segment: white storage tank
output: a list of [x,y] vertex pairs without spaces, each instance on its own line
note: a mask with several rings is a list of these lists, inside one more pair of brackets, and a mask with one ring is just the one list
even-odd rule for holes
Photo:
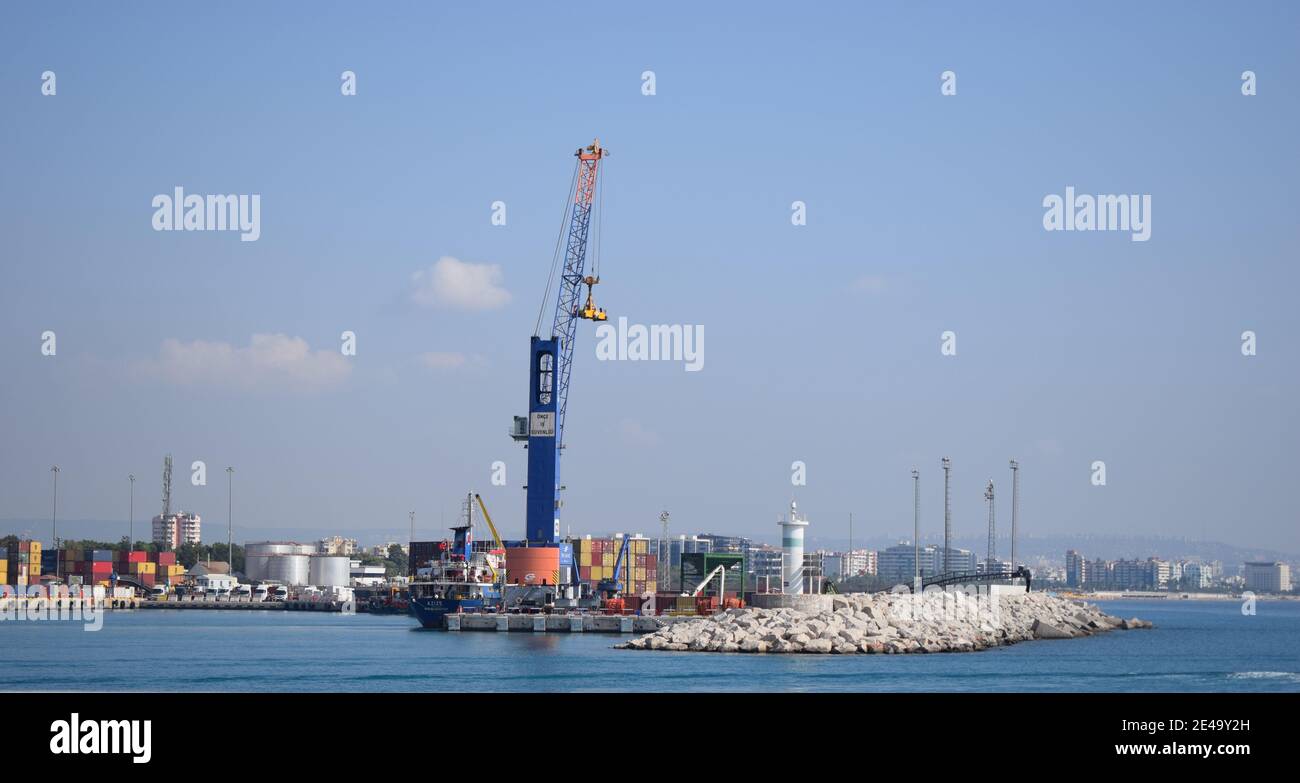
[[303,554],[269,555],[266,560],[266,573],[263,579],[291,586],[301,586],[310,584],[310,556]]
[[310,557],[309,576],[309,584],[324,588],[335,587],[348,587],[351,582],[351,557],[344,555],[315,555]]
[[268,559],[274,556],[293,553],[295,544],[285,542],[275,542],[265,541],[245,544],[245,565],[244,572],[246,580],[255,581],[268,579]]
[[[314,552],[314,545],[291,542],[264,541],[245,544],[245,578],[250,581],[260,581],[273,580],[292,585],[308,585],[309,568],[305,558]],[[287,574],[298,581],[288,581],[282,577]],[[286,562],[279,559],[286,557],[292,558]]]

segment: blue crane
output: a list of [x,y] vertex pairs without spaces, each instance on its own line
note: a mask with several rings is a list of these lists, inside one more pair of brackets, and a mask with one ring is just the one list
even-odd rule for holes
[[621,596],[623,589],[622,577],[624,569],[625,557],[630,561],[631,556],[627,553],[630,536],[623,534],[622,542],[615,560],[615,571],[611,577],[599,581],[596,588],[597,593],[606,599],[613,599]]
[[[567,237],[563,253],[563,264],[551,332],[547,338],[540,335],[541,313],[530,346],[530,375],[528,417],[515,417],[512,438],[526,442],[528,457],[525,539],[530,544],[556,544],[560,537],[560,462],[575,340],[577,319],[606,321],[606,312],[593,304],[592,287],[599,282],[599,275],[584,275],[599,163],[608,154],[597,141],[574,152],[577,159],[570,202]],[[586,303],[580,306],[579,297],[583,284],[587,286]],[[547,297],[557,269],[553,264]]]

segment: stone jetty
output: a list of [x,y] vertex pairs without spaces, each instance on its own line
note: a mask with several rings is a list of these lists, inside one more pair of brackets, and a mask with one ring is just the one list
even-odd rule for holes
[[811,611],[792,608],[760,609],[730,609],[710,617],[682,618],[661,629],[616,646],[627,649],[712,652],[877,654],[968,652],[1037,639],[1067,639],[1111,631],[1153,627],[1150,623],[1136,618],[1125,620],[1107,615],[1095,606],[1045,593],[1005,592],[979,596],[934,590],[915,597],[909,593],[850,594],[828,597],[825,608]]

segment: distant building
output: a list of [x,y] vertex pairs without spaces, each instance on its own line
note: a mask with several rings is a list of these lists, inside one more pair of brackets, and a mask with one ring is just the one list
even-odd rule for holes
[[409,557],[409,546],[395,541],[390,541],[382,544],[370,547],[368,554],[387,559],[392,546],[398,546],[401,550],[404,557]]
[[780,592],[782,580],[782,550],[778,547],[759,545],[750,548],[747,570],[751,575],[751,582],[756,592]]
[[1086,568],[1084,585],[1093,589],[1108,587],[1113,583],[1114,566],[1112,562],[1098,558],[1087,563]]
[[327,555],[352,555],[357,553],[358,549],[356,540],[335,535],[327,538],[320,539],[317,544],[317,553]]
[[358,560],[351,560],[350,565],[351,579],[353,586],[373,586],[381,584],[385,581],[386,568],[382,565],[364,565]]
[[708,540],[710,547],[710,551],[716,553],[734,553],[741,554],[747,557],[752,545],[751,539],[745,537],[731,536],[725,536],[709,533],[704,533],[696,536],[696,540]]
[[819,594],[823,592],[826,579],[823,552],[805,552],[803,560],[803,594]]
[[[948,566],[944,567],[945,558],[940,553],[936,562],[940,570],[950,574],[973,573],[978,571],[977,557],[971,550],[956,548],[948,549],[948,554],[946,558]],[[935,550],[941,553],[942,550]]]
[[1080,588],[1086,584],[1086,561],[1078,551],[1071,549],[1066,552],[1065,582],[1067,587]]
[[1014,568],[1011,562],[995,559],[991,561],[987,560],[980,561],[977,565],[977,573],[984,574],[1000,575],[1009,577],[1014,572]]
[[652,546],[656,550],[658,563],[660,563],[660,571],[663,571],[662,564],[666,562],[670,571],[676,571],[680,566],[682,554],[708,553],[713,551],[711,539],[681,534],[677,538],[661,539],[656,539]]
[[1247,590],[1258,592],[1276,593],[1289,592],[1291,588],[1289,569],[1289,565],[1281,562],[1246,562],[1244,566],[1245,585]]
[[196,586],[200,589],[205,591],[214,590],[219,590],[227,592],[233,589],[236,584],[235,578],[226,574],[217,574],[213,573],[198,576],[195,580]]
[[1182,570],[1182,582],[1189,589],[1200,589],[1212,586],[1214,579],[1214,572],[1211,565],[1193,561],[1184,564]]
[[173,514],[155,516],[152,520],[152,541],[159,546],[171,550],[179,549],[183,544],[199,544],[201,540],[201,519],[199,515],[181,511]]
[[823,550],[819,550],[815,553],[821,558],[823,573],[826,579],[833,581],[837,581],[842,578],[843,562],[843,553]]
[[1183,561],[1168,561],[1168,571],[1167,584],[1171,587],[1181,584],[1183,580],[1185,564]]
[[[877,576],[885,580],[896,583],[910,584],[914,578],[916,558],[917,553],[911,543],[903,542],[897,545],[881,550],[878,554]],[[940,549],[932,545],[920,547],[919,553],[920,561],[920,572],[923,579],[936,575],[939,571],[938,565],[941,561]],[[970,570],[974,571],[973,562]],[[965,550],[951,550],[955,552]]]
[[876,552],[868,550],[854,550],[850,552],[829,552],[823,553],[823,568],[825,577],[829,580],[836,581],[853,577],[875,575],[877,563]]

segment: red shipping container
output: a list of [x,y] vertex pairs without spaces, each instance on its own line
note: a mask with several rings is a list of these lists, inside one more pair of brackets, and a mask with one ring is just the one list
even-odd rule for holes
[[591,577],[591,566],[579,566],[579,575],[581,580],[585,581],[589,581]]
[[156,562],[160,564],[173,565],[176,563],[176,556],[175,552],[158,552]]
[[125,559],[129,562],[148,562],[148,553],[144,551],[131,551],[124,554],[126,555]]

